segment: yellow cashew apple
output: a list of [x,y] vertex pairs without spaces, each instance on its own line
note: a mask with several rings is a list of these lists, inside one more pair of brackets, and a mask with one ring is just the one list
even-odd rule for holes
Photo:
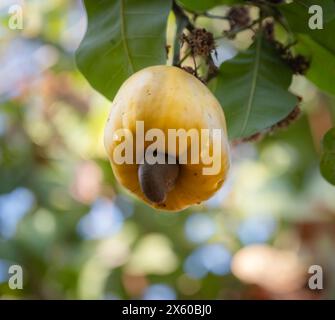
[[[126,80],[119,90],[113,101],[109,117],[105,129],[104,141],[114,174],[119,183],[139,198],[153,207],[159,209],[171,211],[178,211],[208,199],[221,187],[226,178],[230,163],[225,117],[222,109],[218,101],[210,91],[202,82],[192,75],[179,68],[171,66],[152,66],[139,71]],[[137,123],[142,121],[144,125],[143,132],[145,136],[152,129],[160,129],[166,139],[164,142],[156,140],[155,146],[156,154],[163,155],[168,160],[168,164],[150,164],[144,158],[140,163],[135,161],[139,154],[143,155],[154,142],[153,136],[141,142],[139,138]],[[177,141],[176,150],[170,151],[167,140],[171,129],[177,130],[182,129],[201,135],[202,129],[207,129],[210,133],[202,148],[193,148],[197,140],[190,137],[185,144]],[[204,169],[212,166],[207,162],[192,163],[191,161],[181,163],[182,153],[189,158],[194,150],[199,153],[199,159],[206,150],[212,157],[212,161],[217,161],[220,165],[218,171],[213,174],[204,174]],[[134,163],[121,163],[115,159],[115,154],[119,152],[118,148],[126,143],[132,152],[131,157]],[[212,134],[214,129],[221,132],[220,136]],[[128,133],[121,137],[119,133],[124,131]],[[218,154],[214,152],[216,147],[220,147]]]

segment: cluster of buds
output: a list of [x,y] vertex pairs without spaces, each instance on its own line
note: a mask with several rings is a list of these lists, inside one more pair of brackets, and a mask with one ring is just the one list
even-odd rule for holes
[[272,22],[267,22],[264,26],[264,32],[265,36],[274,46],[279,53],[281,57],[289,66],[293,71],[296,74],[305,74],[308,69],[310,65],[310,63],[307,58],[300,54],[294,55],[292,53],[289,47],[290,46],[285,46],[281,43],[275,40],[274,35],[274,26]]
[[240,30],[249,26],[251,22],[251,18],[250,17],[248,8],[243,6],[236,6],[238,7],[233,7],[228,11],[227,16],[230,26],[230,30],[228,30],[224,31],[225,36],[229,38],[229,39],[233,39],[236,35],[236,31]]
[[[298,119],[301,114],[301,110],[299,106],[296,106],[286,117],[271,127],[270,131],[274,131],[274,130],[288,127],[291,124]],[[299,100],[301,100],[300,98]]]
[[273,22],[268,21],[264,24],[263,28],[263,32],[265,37],[271,42],[275,42],[274,31],[274,26]]
[[293,56],[291,52],[288,52],[288,54],[286,54],[284,58],[287,62],[291,69],[297,74],[305,74],[308,69],[310,65],[310,63],[308,59],[302,55],[300,54]]
[[186,42],[191,50],[192,55],[196,55],[204,57],[208,57],[213,50],[215,50],[215,41],[212,33],[203,28],[196,28],[191,31],[189,35],[182,34],[182,44]]
[[236,6],[238,7],[233,7],[229,10],[227,14],[227,18],[229,21],[231,30],[242,28],[249,25],[251,20],[250,17],[248,8],[243,6]]

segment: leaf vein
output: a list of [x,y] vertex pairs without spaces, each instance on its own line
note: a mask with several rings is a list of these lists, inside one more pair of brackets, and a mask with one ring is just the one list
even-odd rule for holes
[[259,36],[257,40],[256,54],[255,59],[254,67],[252,71],[252,78],[250,92],[246,107],[246,114],[241,130],[241,135],[243,135],[245,131],[250,117],[252,105],[254,100],[256,89],[260,59],[261,53],[261,39],[263,39]]
[[131,73],[134,73],[134,68],[131,57],[130,52],[127,41],[125,40],[127,39],[126,35],[125,16],[124,4],[124,0],[120,0],[120,12],[121,28],[121,32],[122,40],[125,52],[130,68]]

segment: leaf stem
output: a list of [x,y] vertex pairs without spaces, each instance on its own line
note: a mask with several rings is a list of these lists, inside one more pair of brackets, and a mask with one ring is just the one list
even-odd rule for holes
[[184,56],[182,59],[180,59],[179,63],[178,61],[178,66],[182,66],[181,65],[190,55],[192,53],[190,49]]
[[180,56],[180,38],[184,29],[186,28],[190,31],[191,31],[195,28],[191,22],[188,17],[181,8],[177,5],[176,1],[173,1],[172,8],[173,11],[176,18],[176,32],[174,42],[174,50],[173,61],[173,65],[177,66],[177,65],[181,63],[179,62]]
[[192,56],[194,67],[195,76],[198,77],[197,68],[198,68],[197,65],[196,60],[194,55],[192,55]]
[[216,40],[228,37],[226,35],[233,36],[240,32],[250,29],[257,24],[258,24],[263,20],[261,19],[257,19],[253,21],[253,22],[246,26],[244,26],[240,28],[233,30],[229,30],[223,35],[216,37],[215,36],[215,41]]

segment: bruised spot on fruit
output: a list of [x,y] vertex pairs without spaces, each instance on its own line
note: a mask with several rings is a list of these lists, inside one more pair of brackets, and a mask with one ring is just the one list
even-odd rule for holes
[[139,165],[138,174],[139,181],[141,189],[147,199],[154,203],[158,204],[162,204],[166,199],[167,195],[174,187],[179,174],[179,164],[170,163],[171,157],[167,155],[165,157],[165,163],[163,164],[155,163],[157,164],[148,164],[144,159],[144,163]]

